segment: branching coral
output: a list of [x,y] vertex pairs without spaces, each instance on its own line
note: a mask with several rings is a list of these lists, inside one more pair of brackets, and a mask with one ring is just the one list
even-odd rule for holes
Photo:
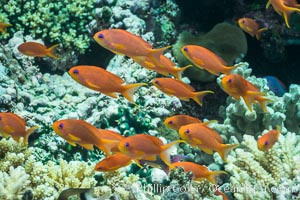
[[299,192],[299,183],[295,180],[299,179],[299,174],[300,164],[299,160],[300,146],[300,137],[290,132],[285,135],[280,136],[279,140],[273,147],[273,148],[265,152],[262,152],[257,149],[257,143],[253,136],[245,135],[242,143],[243,149],[238,148],[235,151],[237,157],[229,156],[228,162],[225,166],[226,171],[230,172],[233,175],[230,177],[231,189],[237,199],[271,199],[275,196],[279,197],[280,193],[277,191],[284,190],[285,199],[291,199],[296,197]]
[[22,197],[22,196],[26,190],[31,190],[34,195],[34,199],[56,199],[59,193],[66,188],[91,188],[96,184],[96,180],[93,178],[94,172],[93,166],[88,165],[86,162],[73,161],[69,163],[63,160],[59,160],[59,165],[53,162],[49,162],[45,164],[38,162],[33,154],[34,148],[25,148],[20,141],[20,143],[15,142],[12,138],[8,139],[2,139],[0,142],[0,153],[1,157],[0,164],[0,175],[1,179],[0,184],[0,193],[1,199],[14,199]]

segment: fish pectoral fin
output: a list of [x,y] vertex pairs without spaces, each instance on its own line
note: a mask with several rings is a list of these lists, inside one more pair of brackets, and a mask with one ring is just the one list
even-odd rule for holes
[[91,144],[78,144],[88,150],[94,150],[93,145]]
[[164,89],[164,90],[166,94],[170,95],[174,95],[175,93],[175,91],[171,89],[167,88]]
[[77,142],[81,141],[81,139],[79,137],[75,136],[72,134],[68,134],[68,136],[72,141]]
[[[203,68],[204,62],[202,62],[204,61],[198,58],[193,58],[195,64],[197,64],[197,67],[201,68],[202,70]],[[200,65],[200,66],[199,67],[199,65]]]
[[213,154],[213,150],[209,149],[210,148],[205,148],[201,147],[201,150],[208,154],[211,154],[209,155]]
[[157,67],[156,66],[155,64],[151,62],[145,61],[145,65],[149,68],[153,69]]
[[3,127],[5,128],[4,129],[7,131],[5,132],[9,134],[14,132],[14,131],[13,127],[7,125]]
[[89,84],[87,85],[96,89],[97,87],[97,89],[101,89],[102,88],[98,85],[96,85],[87,80],[86,83],[87,84]]
[[201,145],[202,143],[203,142],[199,139],[197,139],[195,138],[193,142],[194,143],[198,145]]
[[126,47],[123,45],[115,43],[111,43],[113,46],[119,50],[126,50]]

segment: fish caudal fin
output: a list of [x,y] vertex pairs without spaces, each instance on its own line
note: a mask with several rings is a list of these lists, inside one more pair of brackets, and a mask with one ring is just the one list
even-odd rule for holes
[[228,154],[229,154],[231,150],[232,150],[238,146],[240,145],[238,144],[221,144],[221,149],[217,151],[224,162],[226,162]]
[[134,103],[133,96],[133,95],[139,87],[146,85],[148,84],[144,83],[137,83],[135,84],[131,84],[125,85],[122,92],[121,93],[129,102]]
[[166,49],[170,48],[172,46],[167,46],[162,48],[156,49],[151,49],[149,54],[149,58],[154,61],[155,61],[155,63],[157,62],[161,64],[160,61],[160,57]]
[[186,143],[186,141],[182,140],[176,140],[161,147],[162,149],[160,154],[159,155],[159,156],[165,164],[171,168],[172,169],[171,163],[171,159],[170,154],[174,149],[173,148],[180,143]]
[[260,96],[255,99],[255,101],[256,99],[259,103],[261,107],[264,112],[268,112],[267,111],[266,103],[268,102],[272,102],[272,100],[270,99],[268,99],[262,96]]
[[194,65],[187,65],[187,66],[180,68],[176,68],[176,72],[172,73],[172,74],[176,79],[181,80],[182,76],[182,73],[188,68],[192,67]]
[[207,90],[209,91],[194,92],[192,98],[193,100],[201,106],[202,106],[202,102],[204,97],[208,94],[214,94],[214,92],[212,91]]
[[6,28],[12,26],[12,24],[3,24],[0,28],[0,32],[7,33]]
[[283,16],[286,24],[289,29],[290,27],[289,22],[290,16],[293,12],[297,12],[300,13],[300,9],[298,8],[291,7],[285,6],[284,9],[285,7],[285,12],[282,13]]
[[211,182],[212,183],[216,185],[218,184],[217,181],[217,177],[221,175],[227,175],[227,172],[223,171],[210,171],[205,178]]
[[262,28],[258,30],[256,35],[256,39],[259,40],[260,40],[262,32],[267,31],[265,30],[269,30],[266,28]]
[[32,127],[27,130],[26,131],[24,138],[24,145],[27,146],[28,144],[28,139],[31,134],[37,129],[40,127],[38,126],[34,126]]
[[53,58],[57,60],[61,59],[57,56],[56,57],[55,51],[56,47],[57,47],[61,44],[57,44],[55,45],[54,45],[51,47],[47,49],[47,54],[48,56]]

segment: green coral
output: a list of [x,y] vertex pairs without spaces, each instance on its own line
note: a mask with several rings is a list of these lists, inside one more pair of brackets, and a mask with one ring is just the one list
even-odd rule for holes
[[29,34],[35,38],[41,38],[48,43],[61,43],[65,49],[70,50],[74,49],[80,53],[84,53],[89,46],[89,37],[85,27],[93,18],[93,10],[96,0],[88,1],[74,0],[76,1],[66,0],[61,1],[57,0],[52,1],[42,0],[33,0],[29,1],[17,0],[3,0],[0,9],[0,18],[14,25],[8,30],[12,33],[21,30],[25,33],[25,35]]

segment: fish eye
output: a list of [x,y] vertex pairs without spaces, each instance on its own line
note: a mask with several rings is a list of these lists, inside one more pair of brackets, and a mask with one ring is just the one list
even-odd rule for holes
[[188,50],[188,48],[186,47],[183,49],[186,53]]
[[74,69],[73,72],[75,74],[79,74],[79,70],[78,69]]
[[264,146],[266,146],[270,143],[268,141],[265,141]]
[[102,39],[103,37],[104,39],[104,35],[100,33],[98,36],[98,38]]
[[172,124],[173,123],[171,119],[168,123],[168,124]]
[[190,130],[188,129],[184,132],[188,134],[189,132],[190,134]]
[[159,84],[159,81],[157,80],[154,81],[156,82],[154,83]]
[[232,81],[231,77],[228,81],[228,83],[231,83]]
[[63,129],[64,125],[63,123],[60,123],[58,126],[59,129]]
[[129,142],[126,142],[125,145],[125,147],[129,147],[130,146]]

